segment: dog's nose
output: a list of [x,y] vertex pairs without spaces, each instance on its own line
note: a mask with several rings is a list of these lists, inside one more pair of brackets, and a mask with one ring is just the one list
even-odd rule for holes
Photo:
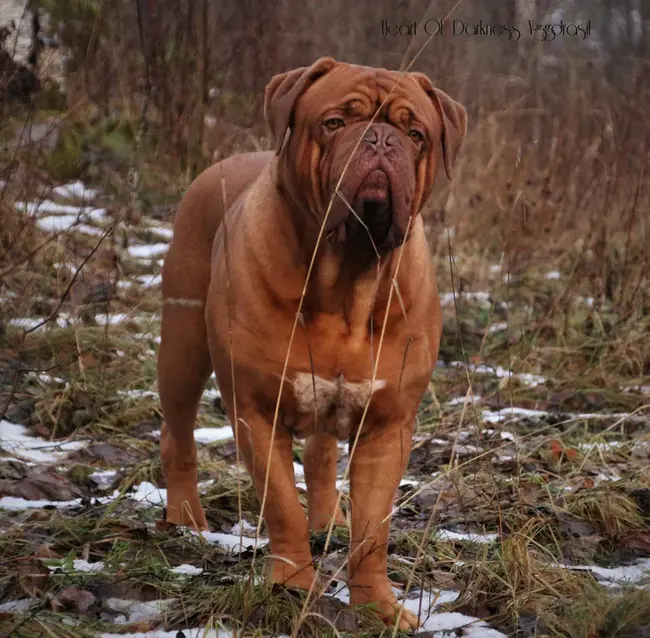
[[391,127],[385,124],[378,124],[370,127],[366,132],[363,137],[364,142],[368,145],[372,147],[378,152],[383,152],[394,146],[396,142],[396,138]]

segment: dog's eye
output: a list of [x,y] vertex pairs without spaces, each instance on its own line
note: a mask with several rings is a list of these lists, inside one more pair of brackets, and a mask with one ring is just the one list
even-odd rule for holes
[[324,120],[323,124],[328,130],[332,131],[342,127],[346,124],[343,119],[339,117],[334,117]]
[[414,142],[418,143],[422,143],[424,140],[424,136],[421,132],[416,129],[411,129],[409,132],[409,136]]

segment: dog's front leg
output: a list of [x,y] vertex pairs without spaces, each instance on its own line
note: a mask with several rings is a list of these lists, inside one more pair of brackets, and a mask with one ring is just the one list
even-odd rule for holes
[[[387,574],[387,545],[389,538],[390,517],[395,496],[409,458],[412,435],[412,420],[405,423],[364,425],[368,432],[360,437],[351,461],[350,475],[351,511],[351,542],[349,564],[349,584],[352,603],[357,604],[368,604],[390,625],[394,625],[400,609]],[[417,616],[403,609],[398,628],[405,629],[418,627]]]
[[272,425],[258,413],[240,415],[237,427],[238,445],[254,484],[259,502],[265,502],[263,517],[269,532],[271,551],[273,556],[270,577],[272,582],[309,590],[315,575],[309,543],[308,522],[297,494],[293,468],[292,435],[283,427],[278,424],[272,441]]
[[304,459],[305,477],[308,494],[308,516],[310,528],[315,531],[321,531],[329,528],[332,516],[336,525],[345,525],[346,519],[338,504],[338,494],[336,485],[338,453],[337,441],[333,436],[322,433],[316,433],[306,438],[304,450]]

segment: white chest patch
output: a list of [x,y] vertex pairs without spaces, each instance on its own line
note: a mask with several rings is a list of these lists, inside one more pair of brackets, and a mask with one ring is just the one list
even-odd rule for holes
[[307,413],[316,411],[319,415],[332,410],[336,411],[337,418],[342,421],[348,421],[352,412],[356,410],[363,409],[370,395],[386,386],[387,382],[383,380],[375,379],[374,384],[370,379],[359,382],[352,382],[345,380],[342,376],[333,380],[329,380],[307,373],[297,373],[292,382],[299,411]]

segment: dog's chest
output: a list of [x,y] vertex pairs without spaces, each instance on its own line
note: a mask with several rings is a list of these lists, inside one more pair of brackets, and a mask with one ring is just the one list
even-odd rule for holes
[[[292,380],[296,409],[303,418],[296,419],[294,428],[299,435],[308,435],[313,430],[326,432],[341,439],[348,438],[354,424],[353,419],[360,416],[372,395],[386,386],[386,380],[376,379],[374,382],[370,379],[355,382],[347,380],[342,373],[333,379],[327,379],[308,373],[296,373]],[[311,424],[306,432],[305,429],[307,423]]]

